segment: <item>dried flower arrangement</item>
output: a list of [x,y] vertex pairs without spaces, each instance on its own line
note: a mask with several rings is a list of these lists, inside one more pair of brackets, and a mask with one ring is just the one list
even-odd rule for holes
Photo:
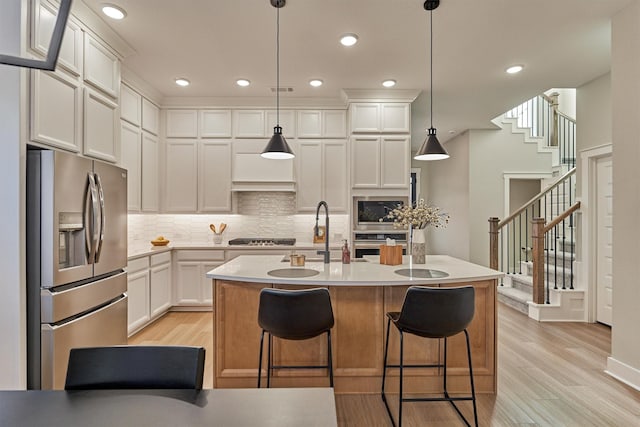
[[446,213],[442,213],[441,208],[434,206],[430,206],[425,203],[424,199],[420,199],[414,206],[408,205],[400,205],[389,213],[387,217],[394,220],[394,227],[408,229],[410,225],[413,229],[423,229],[430,225],[437,228],[442,228],[447,226],[450,216]]

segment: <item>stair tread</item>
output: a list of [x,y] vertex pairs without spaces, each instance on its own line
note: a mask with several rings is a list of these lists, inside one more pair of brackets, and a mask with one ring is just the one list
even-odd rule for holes
[[529,293],[521,290],[506,286],[498,287],[498,292],[501,294],[523,303],[531,300],[533,296]]

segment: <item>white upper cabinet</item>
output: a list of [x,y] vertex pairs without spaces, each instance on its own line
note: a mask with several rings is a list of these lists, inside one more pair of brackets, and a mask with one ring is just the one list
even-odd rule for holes
[[298,186],[296,194],[297,200],[297,209],[302,212],[307,211],[314,211],[319,201],[323,199],[323,187],[321,178],[323,173],[323,158],[322,153],[323,149],[321,141],[301,141],[298,145],[296,154],[297,178],[297,184]]
[[136,126],[141,126],[141,114],[142,96],[125,84],[122,84],[120,94],[121,118]]
[[115,53],[114,53],[99,41],[87,33],[84,33],[84,81],[112,97],[117,99],[119,95],[120,77],[120,63]]
[[351,132],[356,133],[410,133],[410,103],[354,103],[350,105],[351,125]]
[[142,98],[142,107],[141,111],[142,119],[142,129],[154,135],[158,135],[159,131],[159,108],[154,104],[150,101],[145,98]]
[[200,141],[199,150],[199,162],[198,169],[199,181],[198,183],[199,211],[204,212],[226,212],[231,211],[231,143],[229,142],[210,140]]
[[128,211],[139,211],[141,208],[141,158],[142,154],[141,145],[141,132],[139,128],[123,120],[121,123],[121,166],[127,170],[127,187]]
[[348,213],[348,206],[349,186],[347,144],[346,140],[335,140],[331,141],[324,141],[323,146],[323,185],[324,189],[323,200],[326,201],[333,212],[343,212]]
[[202,110],[200,113],[200,136],[204,138],[230,138],[232,135],[231,121],[232,122],[230,110]]
[[342,110],[302,110],[298,112],[298,138],[342,138],[346,137],[346,111]]
[[57,73],[34,70],[31,74],[31,116],[30,137],[32,141],[75,152],[81,151],[82,145],[82,89],[77,82],[62,73]]
[[301,212],[311,212],[315,211],[317,204],[320,200],[325,200],[329,206],[332,212],[347,212],[348,186],[346,140],[320,141],[309,140],[299,142],[296,155],[297,175],[297,209]]
[[406,136],[391,137],[355,136],[351,139],[352,153],[352,188],[408,188],[410,183],[410,138]]
[[166,136],[169,138],[196,138],[198,135],[198,110],[166,110]]
[[235,130],[234,135],[235,137],[244,138],[265,137],[266,122],[265,121],[265,114],[264,110],[234,110],[234,116]]
[[[32,7],[31,40],[31,49],[41,55],[46,56],[57,17],[57,12],[58,8],[44,0],[33,0]],[[83,35],[80,27],[73,18],[69,18],[66,27],[58,59],[58,65],[71,75],[77,77],[81,76],[83,63]]]
[[197,161],[197,141],[193,140],[176,140],[170,139],[166,141],[166,160],[164,193],[165,195],[165,205],[166,211],[173,212],[197,212],[197,206],[198,182]]
[[120,126],[120,121],[118,115],[118,105],[114,102],[99,94],[91,89],[85,88],[84,105],[84,154],[96,158],[112,162],[116,162],[119,156]]
[[158,168],[159,160],[159,144],[157,136],[144,131],[142,132],[141,163],[141,210],[145,212],[157,212],[159,209],[159,172]]

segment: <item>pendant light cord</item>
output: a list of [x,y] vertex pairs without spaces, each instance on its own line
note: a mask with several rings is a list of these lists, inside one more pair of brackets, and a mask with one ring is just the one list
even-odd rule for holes
[[431,84],[430,91],[431,104],[430,119],[431,122],[430,127],[433,128],[433,21],[432,16],[433,10],[430,10],[430,86]]
[[280,37],[279,36],[279,13],[280,7],[276,7],[277,11],[277,29],[276,40],[277,44],[276,53],[277,63],[276,67],[277,75],[276,97],[277,101],[277,112],[276,110],[277,115],[276,120],[277,126],[281,126],[279,124],[279,58],[280,54],[279,41]]

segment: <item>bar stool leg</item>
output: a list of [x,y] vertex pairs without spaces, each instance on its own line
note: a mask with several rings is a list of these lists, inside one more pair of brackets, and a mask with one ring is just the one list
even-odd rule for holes
[[398,427],[402,427],[402,417],[403,395],[403,352],[404,348],[403,343],[403,333],[404,332],[400,331],[400,351],[399,384],[399,406],[398,423]]
[[469,335],[467,330],[464,329],[467,347],[467,351],[469,367],[469,371],[470,381],[472,396],[472,401],[474,414],[474,418],[475,426],[478,427],[478,420],[476,403],[476,399],[474,383],[472,364]]
[[449,398],[447,387],[447,338],[445,337],[443,338],[444,342],[443,363],[443,386],[444,394],[446,398]]
[[384,394],[386,374],[387,368],[388,350],[389,342],[390,328],[390,324],[391,320],[389,318],[387,322],[387,327],[385,345],[384,357],[383,368],[383,374],[381,392],[383,400],[386,402],[385,396]]
[[329,329],[327,332],[328,354],[328,364],[330,383],[330,387],[334,387],[333,369],[332,358],[332,351],[331,336],[331,332]]
[[260,341],[259,360],[258,374],[257,387],[260,388],[261,386],[262,367],[263,353],[263,344],[265,331],[263,330],[262,329]]
[[267,388],[270,388],[270,383],[272,367],[272,337],[271,333],[269,333],[268,342],[268,358],[267,379]]

